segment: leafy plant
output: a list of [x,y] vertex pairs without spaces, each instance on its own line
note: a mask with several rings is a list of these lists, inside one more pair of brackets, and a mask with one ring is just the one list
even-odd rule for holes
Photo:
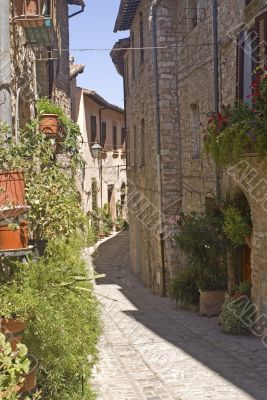
[[234,246],[238,246],[245,245],[245,239],[251,232],[251,227],[248,223],[246,218],[245,218],[240,210],[233,206],[229,206],[223,210],[224,218],[224,231],[227,237],[230,239]]
[[254,75],[252,95],[252,108],[245,102],[239,102],[223,108],[222,112],[218,115],[210,114],[207,127],[205,131],[204,146],[206,151],[218,165],[225,166],[232,164],[239,161],[245,153],[250,152],[256,153],[259,160],[267,154],[267,138],[266,134],[267,118],[267,107],[266,103],[267,97],[267,67],[262,68],[258,67]]
[[236,334],[245,334],[249,333],[250,328],[253,324],[253,320],[256,312],[255,307],[249,300],[246,296],[240,296],[237,298],[233,298],[228,295],[226,295],[224,304],[222,310],[222,312],[219,318],[222,328],[225,333]]
[[12,283],[5,288],[13,293],[20,284],[24,290],[31,287],[37,301],[23,337],[30,351],[38,358],[39,364],[38,382],[42,389],[42,400],[55,400],[76,398],[80,400],[94,397],[89,385],[86,389],[88,393],[87,397],[81,396],[82,380],[87,383],[91,374],[91,370],[97,359],[97,350],[96,346],[101,329],[98,304],[94,295],[91,281],[94,276],[88,276],[84,260],[80,257],[82,241],[78,236],[74,239],[58,239],[49,242],[45,256],[36,262],[30,261],[28,268],[21,268]]
[[174,299],[178,303],[183,305],[190,304],[199,304],[199,291],[195,281],[189,268],[187,270],[180,272],[170,283],[170,287],[169,291],[170,297]]
[[23,384],[24,379],[21,375],[29,372],[30,364],[30,360],[26,357],[27,353],[27,346],[20,344],[17,345],[18,352],[14,353],[13,352],[10,344],[2,333],[0,333],[0,397],[1,399],[10,400],[16,400],[20,398],[20,394],[18,393],[21,388]]
[[207,216],[193,212],[188,214],[181,214],[177,222],[174,230],[173,237],[177,245],[188,258],[190,268],[197,283],[198,288],[204,290],[212,290],[225,289],[227,285],[227,275],[225,258],[225,254],[227,243],[223,230],[222,216]]
[[58,115],[60,121],[64,131],[65,132],[64,139],[60,145],[63,152],[70,155],[74,164],[79,165],[80,167],[84,165],[84,161],[79,154],[79,150],[78,146],[82,139],[80,129],[77,123],[73,121],[68,117],[60,106],[54,103],[46,97],[37,100],[36,106],[38,113],[41,117],[44,114],[54,114]]

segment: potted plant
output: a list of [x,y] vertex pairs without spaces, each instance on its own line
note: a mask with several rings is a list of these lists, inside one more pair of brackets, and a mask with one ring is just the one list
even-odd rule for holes
[[0,250],[16,250],[26,248],[28,247],[28,221],[24,221],[19,224],[12,224],[1,226],[0,227]]
[[199,299],[200,295],[199,290],[195,281],[189,268],[185,270],[180,272],[179,272],[175,278],[170,281],[170,285],[169,292],[171,298],[175,300],[176,303],[180,308],[192,311],[198,311],[199,307]]
[[178,246],[188,258],[190,270],[200,292],[200,315],[214,316],[220,313],[227,287],[227,272],[225,254],[227,244],[227,240],[224,235],[223,230],[222,220],[221,216],[206,216],[200,213],[193,212],[188,214],[181,214],[176,223],[174,229],[173,238]]
[[29,366],[29,370],[25,372],[21,375],[24,380],[23,384],[19,392],[25,395],[32,393],[36,389],[37,383],[37,378],[38,360],[32,355],[27,355],[27,359],[30,364]]
[[22,26],[26,28],[31,27],[39,27],[43,25],[45,16],[47,12],[47,7],[44,7],[42,11],[38,8],[40,3],[39,0],[13,0],[13,4],[14,10],[15,15],[13,19],[13,22],[20,26]]
[[25,379],[23,375],[28,373],[30,368],[30,360],[26,357],[27,353],[27,349],[26,346],[19,344],[16,352],[13,352],[10,343],[6,339],[4,335],[0,333],[0,363],[1,367],[0,390],[0,398],[10,400],[18,398],[18,394],[22,387]]
[[36,105],[40,120],[39,124],[39,128],[41,132],[50,138],[55,138],[59,135],[60,123],[60,116],[63,112],[60,107],[52,102],[47,98],[39,99]]

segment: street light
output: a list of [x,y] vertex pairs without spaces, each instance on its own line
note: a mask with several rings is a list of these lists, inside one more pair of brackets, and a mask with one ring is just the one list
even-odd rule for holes
[[91,148],[92,155],[94,159],[100,159],[100,158],[102,151],[102,147],[99,145],[101,144],[95,143]]

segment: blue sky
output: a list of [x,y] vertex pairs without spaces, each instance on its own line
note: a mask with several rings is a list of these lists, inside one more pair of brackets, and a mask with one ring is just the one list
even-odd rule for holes
[[[120,0],[85,0],[86,5],[85,12],[70,19],[70,49],[93,48],[112,48],[116,41],[120,38],[127,37],[128,32],[120,32],[116,34],[113,33],[115,22],[119,7]],[[78,85],[86,88],[95,90],[110,102],[123,107],[123,85],[122,78],[117,72],[113,64],[109,55],[109,51],[103,52],[99,51],[73,52],[70,53],[75,57],[75,62],[86,65],[85,71],[78,79]],[[77,7],[70,7],[70,12],[77,11]]]

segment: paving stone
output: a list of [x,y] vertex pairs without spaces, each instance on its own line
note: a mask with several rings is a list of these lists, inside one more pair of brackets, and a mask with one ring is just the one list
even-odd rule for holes
[[[93,385],[99,394],[99,400],[247,400],[267,400],[267,350],[256,337],[238,337],[222,334],[216,318],[204,318],[192,313],[176,310],[168,299],[155,296],[147,289],[130,273],[129,262],[129,241],[127,231],[114,237],[102,244],[98,250],[98,255],[94,261],[97,272],[106,274],[106,278],[97,282],[95,288],[99,299],[103,305],[104,332],[99,344],[100,354],[100,362],[94,373]],[[116,270],[117,265],[121,266],[124,278],[118,277]]]

